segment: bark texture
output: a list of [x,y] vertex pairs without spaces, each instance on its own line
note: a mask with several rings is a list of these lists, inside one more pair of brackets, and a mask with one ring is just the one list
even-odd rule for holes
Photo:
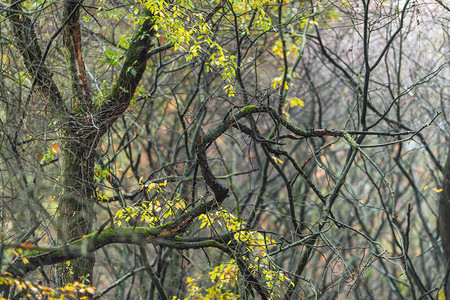
[[443,173],[443,190],[440,196],[439,207],[439,228],[441,239],[444,256],[447,261],[447,271],[445,277],[444,283],[444,287],[445,295],[446,299],[450,299],[450,278],[449,274],[450,266],[449,262],[450,260],[450,145],[446,148],[448,149],[446,162],[444,166]]
[[[60,29],[55,33],[54,38],[63,31],[64,51],[72,94],[70,99],[64,99],[52,77],[52,74],[45,62],[49,47],[52,41],[48,43],[46,51],[41,51],[32,21],[24,11],[20,2],[14,2],[6,13],[13,29],[16,47],[20,50],[29,75],[33,80],[32,93],[38,95],[48,107],[49,113],[59,127],[61,140],[59,144],[60,151],[59,155],[62,175],[60,183],[62,188],[58,210],[58,240],[63,243],[80,238],[91,233],[94,219],[94,201],[95,189],[94,185],[95,151],[100,139],[127,108],[146,68],[146,62],[151,55],[152,41],[154,35],[152,19],[149,11],[144,11],[144,21],[137,29],[126,55],[124,63],[110,94],[99,108],[95,108],[92,101],[82,53],[82,38],[79,20],[82,1],[66,0],[64,4],[63,22]],[[76,259],[59,267],[58,276],[59,284],[63,285],[69,282],[80,281],[91,278],[95,260],[86,248]]]

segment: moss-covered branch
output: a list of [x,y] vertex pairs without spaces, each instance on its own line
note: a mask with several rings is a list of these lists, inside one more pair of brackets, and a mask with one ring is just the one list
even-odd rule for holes
[[101,108],[98,117],[99,131],[98,138],[102,136],[106,131],[127,108],[142,77],[147,65],[147,61],[154,52],[150,52],[153,45],[152,39],[156,33],[153,27],[153,21],[152,16],[148,10],[143,11],[145,20],[136,32],[127,50],[126,57],[119,75],[116,82]]
[[227,253],[230,253],[230,249],[226,246],[233,238],[233,234],[229,234],[212,238],[186,238],[175,236],[170,232],[171,226],[164,225],[157,227],[113,228],[112,227],[106,228],[100,232],[94,232],[79,239],[69,244],[57,247],[44,249],[33,249],[28,251],[21,257],[17,258],[7,267],[5,271],[15,277],[23,277],[30,272],[36,270],[39,266],[53,265],[85,256],[107,245],[120,243],[142,245],[149,243],[155,244],[177,249],[194,249],[212,247],[218,248]]
[[[315,129],[303,130],[297,127],[278,113],[272,106],[260,106],[250,105],[243,107],[240,111],[233,115],[230,115],[223,120],[217,127],[211,130],[203,136],[202,140],[199,145],[199,149],[206,149],[210,144],[224,133],[231,127],[235,127],[239,126],[238,121],[243,118],[256,113],[267,113],[276,121],[297,137],[305,138],[314,137],[330,136],[343,137],[347,134],[354,135],[368,135],[399,136],[411,134],[417,134],[418,131],[390,132],[353,131],[349,130],[326,129]],[[271,141],[262,141],[266,143]]]
[[48,104],[51,111],[57,116],[62,115],[66,110],[60,91],[52,78],[52,74],[45,63],[45,55],[43,55],[33,26],[33,22],[23,10],[21,1],[15,1],[6,12],[9,20],[13,29],[14,37],[14,44],[20,52],[27,70],[28,75],[32,78],[32,82],[31,93],[35,92]]

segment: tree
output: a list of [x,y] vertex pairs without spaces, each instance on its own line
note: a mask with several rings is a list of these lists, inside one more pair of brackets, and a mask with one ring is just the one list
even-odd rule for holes
[[[117,297],[147,298],[230,299],[236,298],[293,299],[317,296],[363,298],[378,296],[424,298],[443,297],[449,250],[446,226],[448,182],[443,164],[448,143],[448,57],[445,46],[448,41],[448,26],[444,25],[445,3],[345,1],[339,3],[271,0],[213,1],[67,1],[62,2],[22,1],[0,4],[2,15],[2,135],[2,289],[4,296],[49,295],[101,297],[115,292]],[[440,247],[436,213],[439,208],[443,252]],[[427,30],[434,34],[425,38]]]

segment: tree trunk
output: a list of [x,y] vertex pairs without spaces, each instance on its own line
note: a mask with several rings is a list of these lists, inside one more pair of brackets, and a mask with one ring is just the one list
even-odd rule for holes
[[444,256],[447,260],[445,280],[444,284],[445,298],[450,300],[450,273],[450,263],[449,265],[450,257],[450,145],[448,141],[447,149],[448,149],[446,162],[444,166],[443,173],[443,190],[440,196],[439,207],[439,228]]
[[[92,120],[89,116],[94,113],[91,97],[82,54],[81,31],[79,20],[80,16],[80,8],[82,1],[74,0],[66,0],[64,4],[64,16],[63,21],[65,22],[63,39],[64,43],[64,51],[71,82],[72,94],[70,109],[71,113],[66,122],[67,127],[63,129],[62,139],[63,143],[61,157],[62,181],[63,191],[59,203],[58,224],[60,228],[58,232],[58,239],[63,242],[81,237],[91,232],[94,218],[94,207],[92,197],[94,193],[94,163],[95,143],[93,138],[95,130]],[[60,285],[76,281],[85,282],[92,274],[95,261],[93,255],[77,259],[67,264],[61,265],[58,270],[58,278]]]
[[[91,98],[82,52],[82,38],[79,20],[82,1],[76,0],[65,0],[63,17],[64,35],[64,50],[71,86],[72,93],[69,106],[53,80],[51,73],[45,62],[48,52],[42,53],[33,26],[33,22],[23,11],[21,2],[14,2],[6,12],[13,28],[15,45],[20,50],[29,75],[33,78],[32,91],[40,96],[43,102],[48,105],[49,113],[58,125],[61,139],[59,158],[62,172],[61,177],[62,192],[59,198],[57,230],[58,240],[64,242],[81,237],[91,232],[94,220],[94,160],[96,147],[100,139],[129,105],[138,84],[146,68],[148,59],[153,55],[170,47],[170,43],[152,51],[154,34],[151,11],[143,10],[144,21],[137,29],[129,46],[122,68],[110,93],[100,107],[95,108]],[[58,284],[62,285],[76,281],[91,280],[93,267],[95,262],[93,256],[88,256],[86,250],[86,256],[75,260],[58,268]]]
[[[94,187],[94,160],[89,156],[90,148],[89,143],[85,143],[76,139],[73,134],[67,133],[61,152],[61,160],[63,192],[59,202],[58,224],[60,229],[58,233],[58,238],[60,242],[64,242],[81,237],[91,232],[94,219],[94,207],[93,203]],[[58,276],[59,284],[63,285],[69,282],[91,280],[91,278],[95,261],[93,255],[91,255],[74,260],[68,264],[61,265],[58,270]]]

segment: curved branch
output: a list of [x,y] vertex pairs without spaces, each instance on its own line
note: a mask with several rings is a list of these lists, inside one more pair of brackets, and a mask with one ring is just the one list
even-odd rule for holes
[[[206,150],[210,144],[224,133],[231,127],[239,127],[238,121],[243,118],[251,115],[255,113],[269,113],[271,117],[282,125],[288,130],[299,137],[304,138],[330,136],[343,137],[347,134],[356,135],[369,135],[398,136],[412,134],[417,134],[417,131],[410,130],[402,132],[380,132],[362,131],[358,130],[354,131],[331,129],[315,129],[303,130],[297,127],[277,113],[277,111],[272,106],[262,106],[248,105],[235,114],[227,117],[214,129],[205,134],[199,143],[199,147]],[[267,141],[262,141],[262,142],[275,144],[277,142]],[[249,132],[246,128],[242,127],[245,133]]]
[[[173,224],[169,223],[161,226],[155,227],[115,228],[109,227],[100,232],[97,231],[85,236],[66,245],[48,249],[32,249],[19,258],[15,259],[6,269],[4,273],[9,274],[15,277],[23,277],[41,266],[52,265],[67,261],[87,255],[107,245],[120,243],[127,244],[143,245],[149,243],[160,245],[167,247],[179,249],[195,249],[213,247],[220,249],[228,254],[231,250],[225,245],[233,240],[233,233],[212,238],[197,238],[197,239],[177,237],[172,230]],[[23,262],[23,258],[27,259],[27,263]]]

